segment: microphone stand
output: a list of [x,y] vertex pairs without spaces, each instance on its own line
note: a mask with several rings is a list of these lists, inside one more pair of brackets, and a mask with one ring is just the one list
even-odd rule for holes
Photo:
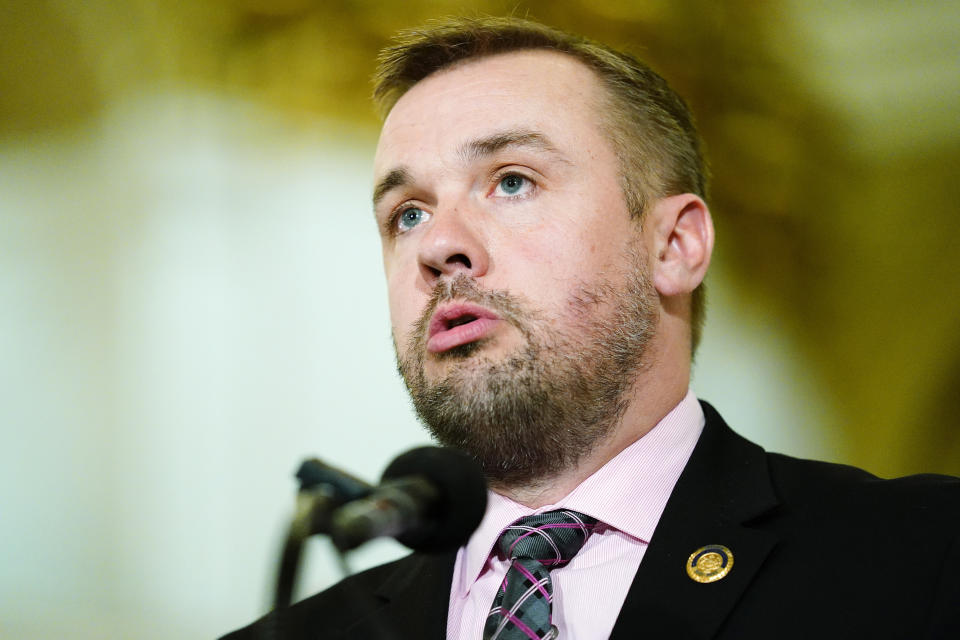
[[[371,491],[370,485],[343,472],[328,466],[316,459],[310,459],[303,462],[296,475],[300,483],[294,514],[282,549],[275,590],[274,609],[287,608],[291,603],[298,576],[303,546],[307,538],[318,533],[326,534],[330,532],[332,513],[345,503],[368,495]],[[349,575],[350,570],[343,553],[337,550],[338,563],[344,575]]]
[[[295,510],[282,551],[277,578],[273,612],[264,619],[258,633],[263,640],[279,640],[284,631],[283,610],[291,605],[305,539],[315,534],[325,534],[331,538],[344,577],[351,573],[344,554],[373,537],[390,536],[416,551],[427,553],[456,548],[463,545],[479,524],[485,511],[487,496],[486,484],[480,467],[463,453],[432,447],[424,447],[403,453],[388,466],[379,486],[375,487],[316,459],[305,460],[296,475],[300,482]],[[396,640],[400,637],[399,631],[390,627],[384,619],[375,618],[376,638]],[[346,591],[353,590],[359,603],[369,599],[358,583],[343,586]]]

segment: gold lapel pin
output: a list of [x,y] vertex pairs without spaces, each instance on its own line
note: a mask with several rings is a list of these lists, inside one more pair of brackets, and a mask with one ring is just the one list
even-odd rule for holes
[[712,583],[725,577],[730,571],[734,562],[733,553],[726,547],[722,545],[707,545],[696,550],[690,555],[686,564],[686,570],[689,577],[699,583]]

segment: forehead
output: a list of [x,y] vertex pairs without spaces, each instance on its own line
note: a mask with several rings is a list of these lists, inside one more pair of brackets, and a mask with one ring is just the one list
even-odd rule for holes
[[597,145],[602,138],[599,116],[603,89],[595,73],[584,64],[568,55],[544,50],[525,50],[469,60],[432,74],[414,86],[398,100],[386,119],[380,137],[375,164],[378,175],[397,163],[408,164],[424,153],[435,153],[439,150],[460,148],[469,140],[507,129],[542,131],[553,141],[562,145]]

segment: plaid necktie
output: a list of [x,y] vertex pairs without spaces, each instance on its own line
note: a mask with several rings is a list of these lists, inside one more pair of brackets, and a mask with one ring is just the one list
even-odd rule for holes
[[577,512],[562,510],[533,515],[520,519],[505,530],[499,540],[500,549],[512,562],[498,591],[485,625],[483,640],[548,640],[556,637],[556,629],[552,626],[551,609],[553,590],[549,570],[566,565],[581,548],[596,524],[595,520]]

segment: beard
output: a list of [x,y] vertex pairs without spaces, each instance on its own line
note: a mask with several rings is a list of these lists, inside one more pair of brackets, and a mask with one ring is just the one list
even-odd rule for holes
[[[464,273],[438,283],[425,309],[407,338],[405,356],[397,349],[398,367],[421,419],[439,444],[466,452],[479,462],[490,483],[503,489],[540,483],[574,466],[597,447],[612,431],[625,412],[627,394],[643,367],[645,350],[654,333],[657,320],[657,295],[647,275],[638,252],[632,250],[625,282],[616,287],[607,280],[577,284],[567,302],[564,316],[550,317],[532,309],[519,295],[482,289]],[[446,373],[436,381],[427,380],[424,367],[429,322],[438,304],[454,300],[476,303],[494,311],[521,333],[524,343],[512,353],[495,360],[481,353],[486,340],[475,341],[433,356],[449,362]]]

